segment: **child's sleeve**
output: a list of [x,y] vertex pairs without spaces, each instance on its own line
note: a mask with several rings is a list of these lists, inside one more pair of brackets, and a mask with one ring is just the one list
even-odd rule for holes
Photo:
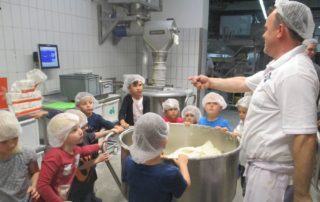
[[128,100],[128,96],[129,95],[125,96],[122,102],[121,107],[119,111],[119,121],[123,119],[124,120],[125,120],[127,112],[128,104],[129,104]]
[[56,175],[59,169],[59,157],[52,152],[46,154],[42,162],[40,173],[37,185],[37,189],[41,197],[44,201],[57,202],[62,202],[62,201],[58,195],[56,194],[51,185],[52,180]]
[[47,118],[50,119],[57,115],[58,114],[62,113],[63,112],[59,110],[55,110],[51,109],[47,111],[49,112],[48,113]]
[[145,96],[143,98],[144,105],[143,103],[144,106],[143,107],[143,114],[150,112],[150,98]]
[[100,114],[98,118],[99,125],[103,128],[107,129],[108,130],[114,128],[115,124],[113,124],[113,123],[109,121],[104,119]]
[[79,152],[81,156],[83,156],[91,154],[95,152],[99,151],[100,147],[98,144],[94,144],[92,145],[88,145],[80,147],[77,147],[78,150],[79,148]]

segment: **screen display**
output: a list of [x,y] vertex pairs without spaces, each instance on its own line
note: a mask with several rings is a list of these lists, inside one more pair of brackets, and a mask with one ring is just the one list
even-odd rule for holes
[[57,45],[39,44],[39,53],[40,65],[42,69],[48,69],[55,68],[59,68],[59,62],[58,49]]

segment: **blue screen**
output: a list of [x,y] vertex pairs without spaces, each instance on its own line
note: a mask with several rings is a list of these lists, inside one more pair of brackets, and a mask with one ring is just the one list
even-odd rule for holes
[[39,51],[41,66],[42,69],[55,68],[59,68],[59,61],[58,54],[58,50],[56,46],[51,46],[39,45]]

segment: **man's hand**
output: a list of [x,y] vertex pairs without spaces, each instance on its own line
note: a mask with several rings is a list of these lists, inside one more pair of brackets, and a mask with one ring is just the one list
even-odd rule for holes
[[194,76],[188,77],[188,81],[189,79],[193,85],[197,88],[200,89],[200,90],[209,88],[209,86],[210,82],[208,77],[204,75],[200,75],[198,76]]

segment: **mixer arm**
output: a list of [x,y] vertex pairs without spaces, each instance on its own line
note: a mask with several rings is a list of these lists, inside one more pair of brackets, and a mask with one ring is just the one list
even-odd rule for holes
[[[101,147],[103,152],[107,152],[109,155],[113,155],[117,154],[119,150],[119,146],[118,141],[113,141],[115,140],[109,139],[113,136],[117,134],[113,132],[110,132],[105,138],[103,141],[102,147]],[[105,161],[107,166],[115,181],[121,192],[121,182],[114,169],[110,162],[110,160],[106,161]]]
[[193,97],[193,101],[191,105],[195,105],[197,98],[196,94],[192,94],[194,95],[188,96],[186,98],[184,104],[184,106],[187,106],[189,99],[189,98]]

